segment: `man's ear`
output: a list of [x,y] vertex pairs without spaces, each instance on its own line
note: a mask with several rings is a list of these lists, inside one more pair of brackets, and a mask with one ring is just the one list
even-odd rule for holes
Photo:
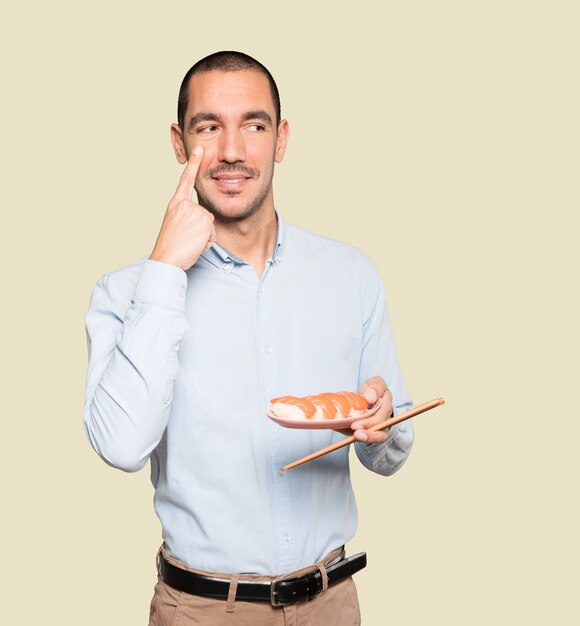
[[187,154],[186,149],[184,144],[183,135],[181,129],[178,124],[171,124],[171,140],[177,160],[181,164],[185,164],[187,160]]
[[279,122],[278,128],[278,134],[275,153],[275,161],[278,163],[282,162],[285,152],[289,135],[289,125],[287,120],[284,119]]

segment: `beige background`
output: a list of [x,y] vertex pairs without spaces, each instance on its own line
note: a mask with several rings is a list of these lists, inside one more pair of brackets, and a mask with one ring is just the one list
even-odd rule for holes
[[375,476],[353,463],[361,527],[349,550],[367,549],[370,567],[357,576],[365,625],[577,624],[578,544],[577,381],[579,152],[578,28],[580,15],[575,2],[457,1],[357,2],[344,9],[333,3],[222,2],[216,3],[77,2],[25,3],[2,12],[2,204],[3,362],[2,538],[3,622],[11,624],[145,624],[154,582],[154,555],[161,539],[147,469],[131,476],[109,468],[92,452],[81,427],[86,357],[84,318],[92,285],[103,274],[150,252],[180,171],[168,142],[179,81],[193,61],[218,49],[241,49],[261,59],[276,76],[292,131],[287,157],[276,173],[276,200],[287,221],[360,246],[376,263],[384,276],[401,364],[416,403],[444,395],[448,405],[416,419],[416,445],[407,466],[390,480]]

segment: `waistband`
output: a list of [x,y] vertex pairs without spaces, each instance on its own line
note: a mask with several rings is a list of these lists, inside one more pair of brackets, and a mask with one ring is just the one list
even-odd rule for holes
[[327,567],[335,563],[344,558],[345,554],[345,547],[342,546],[330,552],[318,562],[306,567],[281,574],[269,575],[265,574],[231,573],[216,572],[193,568],[188,566],[167,554],[165,548],[165,544],[162,544],[157,553],[157,569],[159,572],[159,558],[162,553],[165,560],[177,567],[196,574],[222,579],[231,580],[234,576],[241,581],[273,581],[278,579],[282,576],[285,578],[298,577],[311,572],[319,568],[321,564]]

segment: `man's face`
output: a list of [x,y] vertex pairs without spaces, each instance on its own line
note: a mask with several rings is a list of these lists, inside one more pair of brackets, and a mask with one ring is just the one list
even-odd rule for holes
[[195,186],[199,204],[224,220],[245,218],[261,210],[273,210],[272,181],[275,161],[280,162],[283,158],[288,132],[288,123],[283,119],[276,129],[276,115],[267,77],[257,71],[241,71],[233,72],[213,71],[193,75],[189,85],[189,103],[184,119],[184,129],[183,136],[177,124],[172,126],[172,138],[178,160],[183,163],[194,147],[201,144],[204,151]]

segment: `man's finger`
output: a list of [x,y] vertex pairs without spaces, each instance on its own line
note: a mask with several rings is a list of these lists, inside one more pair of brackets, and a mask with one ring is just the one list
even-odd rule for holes
[[380,397],[375,388],[375,387],[371,386],[367,386],[362,392],[362,394],[370,404],[372,404],[377,401],[378,397]]
[[[388,407],[381,406],[379,410],[372,416],[368,418],[362,420],[358,420],[354,422],[350,425],[351,430],[367,429],[387,419],[388,415],[387,416]],[[389,413],[390,416],[390,410]]]
[[174,198],[179,199],[187,199],[191,200],[197,175],[203,156],[203,147],[198,145],[191,151],[188,162],[180,178],[178,186],[174,195]]
[[216,236],[215,227],[213,227],[212,232],[205,247],[205,251],[206,251],[213,246],[213,245],[216,241]]
[[387,431],[376,431],[356,430],[353,434],[356,440],[365,443],[383,443],[387,441],[388,437]]
[[384,395],[388,388],[383,378],[379,376],[375,376],[365,381],[361,386],[359,390],[359,394],[364,395],[368,402],[372,404],[377,400]]
[[[216,233],[215,226],[212,226],[212,231],[209,237],[208,241],[205,246],[205,251],[209,250],[214,244],[216,241]],[[212,218],[213,220],[213,216],[212,214]]]
[[367,429],[383,421],[391,416],[392,410],[392,401],[389,400],[390,392],[383,395],[383,402],[377,411],[371,416],[367,418],[355,420],[350,424],[350,428],[354,431],[361,429]]
[[382,422],[390,415],[391,411],[389,407],[384,405],[381,405],[380,409],[372,416],[363,420],[359,420],[352,423],[351,426],[355,440],[370,443],[381,443],[387,440],[388,434],[388,430],[372,431],[368,429]]

